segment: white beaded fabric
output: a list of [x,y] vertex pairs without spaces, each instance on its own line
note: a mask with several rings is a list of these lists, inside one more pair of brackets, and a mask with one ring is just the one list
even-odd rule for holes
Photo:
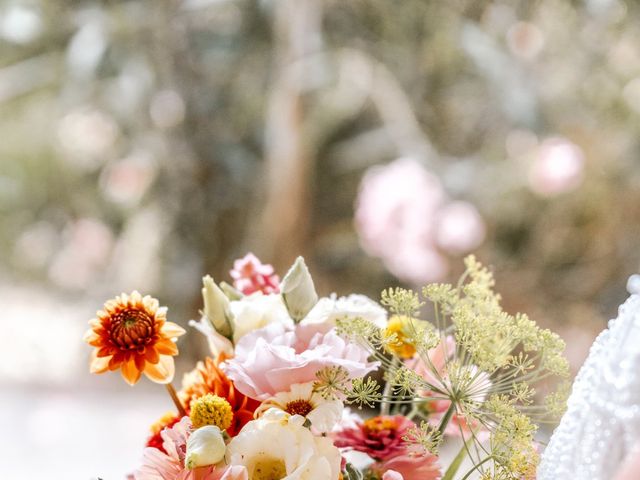
[[640,440],[640,296],[640,283],[629,281],[628,288],[633,295],[619,308],[618,318],[609,322],[608,328],[599,335],[592,346],[588,357],[577,376],[568,403],[568,409],[552,436],[550,442],[543,455],[537,476],[537,480],[611,480],[625,457]]

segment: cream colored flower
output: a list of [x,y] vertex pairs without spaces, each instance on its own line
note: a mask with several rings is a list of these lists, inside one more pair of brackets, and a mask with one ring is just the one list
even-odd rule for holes
[[310,430],[304,427],[305,418],[299,415],[290,415],[281,410],[273,408],[265,412],[262,417],[247,424],[237,436],[233,438],[227,447],[226,463],[236,466],[246,466],[250,480],[268,480],[276,478],[282,480],[339,480],[341,456],[339,451],[327,437],[315,437]]
[[189,469],[217,464],[225,457],[226,449],[225,442],[220,429],[217,426],[209,425],[197,429],[188,437],[185,461],[185,467]]
[[317,393],[313,392],[313,382],[308,383],[292,385],[290,391],[278,393],[274,396],[262,403],[255,412],[255,416],[258,417],[271,408],[276,408],[285,412],[291,415],[299,415],[305,417],[318,432],[328,432],[332,430],[336,424],[340,421],[344,407],[341,401],[337,400],[327,400]]
[[232,341],[217,331],[209,320],[206,315],[197,322],[192,320],[188,324],[200,331],[207,339],[214,357],[222,353],[231,358],[234,354],[234,344],[247,334],[273,323],[280,323],[286,326],[293,326],[293,322],[288,313],[282,299],[279,294],[272,294],[264,295],[260,291],[237,300],[229,301],[228,312],[233,331]]
[[263,295],[260,291],[239,300],[230,302],[230,308],[234,318],[234,330],[233,339],[236,344],[244,335],[264,327],[272,323],[281,323],[287,325],[292,325],[292,321],[288,314],[284,303],[280,295],[276,294]]
[[364,295],[356,294],[352,294],[345,297],[338,297],[334,293],[330,296],[321,298],[307,315],[302,322],[303,324],[314,323],[325,323],[335,327],[336,320],[348,318],[363,318],[371,322],[380,328],[384,328],[387,323],[387,313],[378,303]]

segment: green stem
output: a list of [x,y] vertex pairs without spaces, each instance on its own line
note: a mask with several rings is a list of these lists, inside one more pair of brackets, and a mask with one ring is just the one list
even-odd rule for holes
[[444,433],[447,426],[452,417],[453,414],[455,410],[455,403],[452,401],[450,406],[443,417],[438,428],[439,433],[440,432],[441,436],[444,436]]
[[464,441],[460,450],[448,468],[441,480],[453,480],[454,475],[456,474],[460,467],[465,457],[468,452],[468,444],[472,443],[473,438],[471,438],[465,442]]
[[409,413],[405,416],[410,420],[414,420],[413,419],[419,412],[419,408],[418,410],[417,404],[413,404],[411,409]]
[[[390,411],[391,402],[385,399],[390,398],[392,391],[393,385],[392,381],[388,380],[385,385],[383,393],[383,401],[381,406],[381,410],[380,415],[389,415]],[[387,370],[391,372],[399,365],[399,361],[394,355],[392,362],[391,368]]]
[[489,456],[485,458],[482,461],[475,465],[461,478],[461,480],[465,480],[469,478],[472,473],[477,470],[480,466],[488,461],[493,460],[493,456]]

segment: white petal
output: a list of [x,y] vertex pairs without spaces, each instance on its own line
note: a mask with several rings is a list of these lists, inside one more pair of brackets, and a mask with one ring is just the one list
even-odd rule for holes
[[336,424],[340,421],[344,407],[341,401],[337,400],[325,402],[319,405],[306,416],[312,424],[314,428],[323,433],[331,431]]

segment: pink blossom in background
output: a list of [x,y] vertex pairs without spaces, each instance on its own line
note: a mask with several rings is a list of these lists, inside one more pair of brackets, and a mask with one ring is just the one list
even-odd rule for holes
[[277,393],[289,391],[291,384],[315,381],[317,372],[326,366],[342,366],[348,371],[351,378],[361,377],[378,367],[378,362],[368,362],[369,353],[364,349],[339,337],[330,325],[322,324],[297,325],[295,329],[291,329],[280,323],[274,323],[243,336],[236,345],[235,357],[222,364],[223,371],[234,381],[235,388],[245,395],[258,400],[265,400]]
[[49,267],[49,276],[52,281],[65,288],[80,289],[84,288],[100,274],[100,270],[107,264],[114,244],[114,235],[108,226],[100,220],[91,218],[81,218],[68,225],[65,235],[67,237],[63,246],[54,256]]
[[476,208],[468,202],[460,201],[455,201],[443,207],[438,214],[436,221],[437,227],[435,233],[438,246],[449,253],[454,254],[463,254],[468,252],[479,246],[485,238],[486,231],[484,222]]
[[401,279],[416,284],[429,283],[443,279],[449,271],[449,263],[446,257],[438,252],[436,249],[428,245],[421,245],[418,243],[408,243],[383,260],[387,268],[392,274]]
[[463,254],[477,247],[484,240],[485,228],[482,219],[473,206],[465,202],[450,203],[439,178],[431,173],[417,160],[410,158],[401,158],[387,165],[373,167],[364,174],[356,202],[355,223],[363,249],[370,255],[381,258],[387,269],[400,279],[417,284],[438,281],[445,277],[449,269],[448,261],[444,253]]
[[584,174],[584,156],[582,150],[575,144],[564,138],[556,137],[546,140],[540,145],[529,171],[529,185],[532,191],[543,196],[552,196],[573,190],[581,184]]
[[245,257],[234,261],[234,268],[229,272],[234,281],[234,286],[246,296],[259,291],[265,294],[279,293],[279,278],[274,272],[274,268],[269,264],[262,264],[260,260],[252,253],[248,253]]

